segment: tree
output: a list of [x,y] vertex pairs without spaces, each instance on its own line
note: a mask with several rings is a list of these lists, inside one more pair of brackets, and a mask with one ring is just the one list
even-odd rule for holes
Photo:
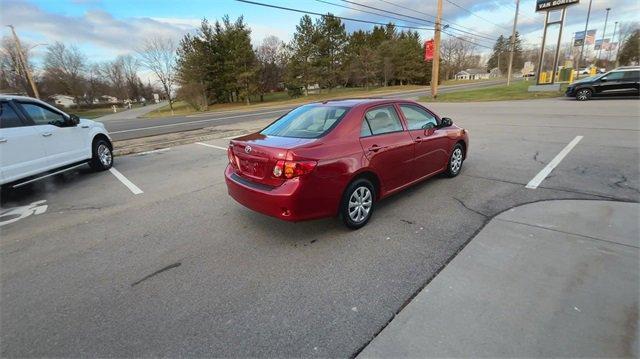
[[258,72],[260,101],[264,101],[263,95],[268,92],[277,90],[282,79],[286,57],[284,50],[284,44],[281,40],[274,36],[269,36],[263,40],[261,45],[255,50],[259,68]]
[[347,36],[345,28],[340,19],[330,14],[317,20],[316,27],[318,36],[317,41],[316,56],[314,62],[319,74],[319,82],[330,90],[340,83],[342,66],[344,58],[344,51],[347,40]]
[[506,70],[508,66],[508,56],[509,44],[509,40],[502,35],[500,35],[497,40],[493,48],[493,51],[487,63],[488,70],[498,67],[502,73],[506,73]]
[[172,114],[174,114],[172,99],[171,95],[175,80],[176,52],[176,47],[172,39],[155,37],[148,40],[143,44],[141,48],[137,50],[140,60],[140,64],[145,68],[153,72],[160,82],[167,97]]
[[314,61],[316,54],[316,46],[318,34],[312,20],[308,15],[304,15],[296,27],[296,31],[290,44],[291,57],[287,71],[289,87],[301,86],[305,88],[305,95],[307,95],[309,86],[315,82],[317,73],[315,70]]
[[441,56],[443,79],[452,79],[459,71],[471,68],[475,68],[479,66],[479,57],[476,53],[476,45],[473,43],[457,37],[450,37],[442,40],[440,50]]
[[628,36],[618,54],[618,60],[620,64],[625,65],[637,65],[640,61],[640,30],[636,29],[630,36]]
[[49,82],[51,88],[55,88],[60,92],[75,97],[77,102],[84,92],[84,73],[87,68],[87,62],[86,58],[76,46],[67,46],[60,42],[56,42],[47,48],[47,52],[44,59],[45,80]]
[[[26,93],[33,97],[33,93],[24,69],[20,60],[13,38],[9,37],[3,37],[0,46],[0,89],[4,90],[8,92]],[[33,74],[33,65],[30,63],[27,50],[30,46],[27,44],[23,44],[22,48],[23,56],[27,62],[27,66]]]

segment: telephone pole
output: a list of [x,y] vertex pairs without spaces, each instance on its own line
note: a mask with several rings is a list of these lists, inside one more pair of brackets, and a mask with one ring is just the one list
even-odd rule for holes
[[39,100],[39,93],[33,79],[23,54],[20,42],[13,25],[6,25],[11,28],[16,48],[18,54],[18,58],[30,84],[35,97]]
[[[585,44],[587,40],[587,36],[588,26],[590,15],[592,3],[593,0],[590,0],[588,8],[587,16],[585,26],[583,41],[581,47],[580,54],[578,59],[577,68],[579,72],[580,70],[580,65],[582,61],[584,49]],[[595,39],[595,34],[594,37]]]
[[507,79],[507,86],[509,86],[511,81],[512,71],[513,60],[515,49],[516,31],[517,23],[519,8],[519,0],[516,0],[516,7],[513,25],[510,48],[511,48],[509,60]]
[[604,45],[604,41],[606,33],[606,29],[608,20],[608,15],[611,8],[606,8],[606,15],[605,20],[604,29],[601,42],[596,61],[600,60],[600,56],[601,54],[602,48]]
[[442,10],[443,4],[442,0],[437,0],[437,16],[435,25],[434,44],[434,50],[432,67],[431,86],[431,90],[432,98],[437,98],[438,85],[439,73],[439,61],[440,53],[439,55],[441,32],[441,28]]
[[608,66],[609,64],[610,58],[615,37],[616,33],[617,27],[618,22],[617,21],[614,23],[614,27],[613,34],[608,47],[607,64]]

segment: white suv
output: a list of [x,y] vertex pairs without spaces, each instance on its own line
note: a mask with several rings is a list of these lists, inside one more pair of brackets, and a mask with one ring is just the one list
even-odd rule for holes
[[0,95],[0,185],[10,184],[15,187],[89,163],[94,170],[100,171],[109,169],[113,162],[112,145],[109,135],[102,123],[78,118],[74,115],[69,115],[46,103],[33,98],[17,96]]

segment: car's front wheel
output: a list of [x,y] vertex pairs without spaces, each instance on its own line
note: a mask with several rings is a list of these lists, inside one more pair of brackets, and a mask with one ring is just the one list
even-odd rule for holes
[[449,160],[446,172],[447,177],[454,177],[458,175],[461,169],[464,159],[464,150],[461,144],[457,143],[454,147]]
[[592,94],[592,91],[589,89],[581,89],[576,92],[576,99],[579,101],[586,101],[590,99]]
[[98,139],[93,143],[92,154],[92,158],[89,164],[92,169],[96,171],[102,171],[107,170],[112,167],[113,163],[113,159],[112,146],[107,140],[103,139]]
[[354,181],[347,187],[341,203],[340,216],[347,227],[351,229],[358,229],[364,226],[370,219],[374,209],[375,189],[372,183],[366,179],[362,178]]

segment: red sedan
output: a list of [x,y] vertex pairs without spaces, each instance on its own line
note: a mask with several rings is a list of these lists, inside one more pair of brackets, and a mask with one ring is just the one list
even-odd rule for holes
[[339,215],[349,228],[357,229],[365,225],[371,217],[377,201],[436,174],[443,173],[450,177],[458,175],[468,150],[468,135],[466,130],[454,125],[449,118],[441,118],[426,108],[413,101],[376,99],[351,99],[308,104],[292,110],[259,132],[232,140],[228,149],[229,164],[225,171],[228,192],[236,201],[253,210],[288,221],[298,221]]

